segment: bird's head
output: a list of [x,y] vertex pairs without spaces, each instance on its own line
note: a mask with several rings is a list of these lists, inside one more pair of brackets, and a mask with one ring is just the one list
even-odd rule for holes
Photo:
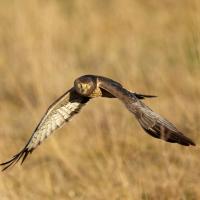
[[86,76],[82,76],[78,78],[74,81],[74,87],[76,91],[77,92],[82,95],[84,96],[91,97],[92,97],[93,92],[94,92],[97,87],[97,81],[95,77],[96,76],[88,75],[84,75]]

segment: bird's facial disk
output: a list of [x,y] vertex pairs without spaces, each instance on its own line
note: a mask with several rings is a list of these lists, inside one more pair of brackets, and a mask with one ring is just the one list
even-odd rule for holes
[[96,81],[91,77],[83,76],[75,80],[74,85],[76,91],[80,94],[84,96],[92,97],[92,93],[95,91],[96,87]]

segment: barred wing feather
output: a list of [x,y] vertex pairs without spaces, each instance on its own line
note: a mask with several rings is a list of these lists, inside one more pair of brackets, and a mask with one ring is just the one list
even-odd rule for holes
[[142,127],[147,133],[156,138],[162,139],[168,142],[181,144],[182,145],[187,146],[191,145],[195,145],[195,144],[192,140],[181,133],[174,125],[164,118],[158,114],[154,112],[147,106],[144,103],[140,102],[140,106],[137,106],[135,114],[136,117]]
[[63,126],[65,122],[66,122],[75,114],[79,112],[79,111],[82,107],[84,105],[89,101],[89,97],[85,97],[80,95],[76,92],[74,88],[72,88],[64,94],[51,105],[39,123],[28,142],[22,150],[17,154],[13,156],[13,158],[8,161],[0,164],[4,166],[3,170],[7,169],[9,167],[17,162],[22,158],[21,164],[24,161],[28,154],[32,152],[40,143],[57,129]]

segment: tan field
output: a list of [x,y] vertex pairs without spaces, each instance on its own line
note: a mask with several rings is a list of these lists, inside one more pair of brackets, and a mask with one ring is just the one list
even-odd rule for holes
[[[200,138],[200,2],[196,0],[156,0],[114,0],[107,1],[103,0],[59,0],[20,0],[0,0],[0,153],[0,163],[10,158],[24,146],[38,122],[50,104],[58,97],[72,86],[74,79],[84,74],[95,74],[109,77],[123,84],[127,89],[141,93],[157,95],[158,98],[144,100],[146,104],[154,110],[174,123],[179,130],[199,144]],[[6,171],[0,173],[0,200],[33,200],[37,199],[48,200],[141,200],[200,200],[200,147],[186,147],[161,141],[146,134],[139,125],[132,114],[126,110],[122,103],[116,99],[97,98],[88,103],[86,107],[67,124],[44,142],[26,160],[23,165],[17,164]]]

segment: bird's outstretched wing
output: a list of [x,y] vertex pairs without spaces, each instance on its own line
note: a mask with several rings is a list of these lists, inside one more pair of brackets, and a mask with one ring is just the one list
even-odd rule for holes
[[39,123],[28,142],[25,146],[20,152],[13,156],[13,158],[6,162],[0,164],[5,167],[2,169],[4,170],[13,165],[21,159],[22,159],[21,164],[26,159],[27,155],[33,151],[41,142],[57,129],[59,128],[66,122],[75,114],[79,112],[79,111],[82,107],[84,105],[88,102],[90,98],[82,96],[77,93],[74,88],[72,88],[64,94],[51,105]]
[[153,111],[141,101],[139,100],[148,97],[155,97],[150,95],[145,95],[134,93],[131,92],[127,90],[120,84],[110,79],[103,77],[99,77],[98,79],[100,88],[104,89],[105,90],[112,95],[119,99],[126,105],[127,109],[133,113],[140,124],[145,131],[152,136],[156,138],[162,139],[168,142],[175,143],[176,143],[187,146],[191,145],[195,145],[195,143],[189,138],[184,135],[179,131],[177,129],[174,125]]
[[[134,111],[136,118],[139,122],[142,127],[147,133],[156,138],[162,139],[168,142],[181,144],[182,145],[187,146],[191,145],[195,145],[195,143],[189,138],[184,135],[171,123],[158,114],[154,112],[147,106],[142,102],[138,102],[136,106],[132,104],[128,106],[132,107],[130,106],[135,106]],[[132,109],[130,108],[129,110],[131,111]]]

